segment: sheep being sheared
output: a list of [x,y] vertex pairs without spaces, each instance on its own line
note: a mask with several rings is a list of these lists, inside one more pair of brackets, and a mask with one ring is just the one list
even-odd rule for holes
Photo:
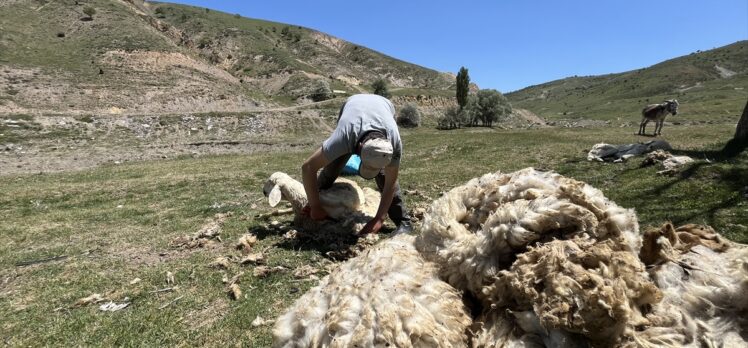
[[748,247],[724,240],[710,227],[689,224],[675,229],[669,222],[660,229],[648,230],[644,236],[644,245],[639,256],[650,266],[649,272],[657,285],[663,292],[664,298],[646,317],[652,325],[636,335],[637,344],[641,346],[691,347],[748,347],[748,280]]
[[[440,275],[459,290],[467,291],[480,301],[483,309],[482,318],[500,318],[497,314],[508,310],[522,314],[522,319],[512,318],[512,330],[485,327],[477,331],[474,342],[490,346],[513,339],[529,340],[551,346],[558,346],[581,339],[597,345],[613,345],[630,341],[635,326],[646,324],[643,312],[661,298],[661,294],[649,277],[637,255],[641,246],[635,212],[617,206],[598,190],[584,183],[557,174],[529,168],[508,174],[487,174],[452,190],[434,202],[425,215],[421,233],[416,242],[417,249],[427,258],[441,266]],[[527,325],[515,327],[515,322]],[[490,324],[499,321],[485,320]]]
[[423,259],[413,246],[414,236],[399,235],[378,244],[365,253],[347,261],[323,279],[319,285],[313,288],[296,301],[290,310],[277,319],[273,332],[273,347],[467,347],[467,332],[471,319],[461,299],[461,293],[437,277],[437,266]]
[[270,205],[274,207],[282,200],[290,201],[294,214],[294,224],[301,229],[310,232],[323,231],[330,234],[338,234],[332,231],[341,231],[356,233],[376,214],[381,195],[376,191],[367,187],[362,189],[353,181],[339,177],[331,188],[320,191],[320,199],[323,208],[333,221],[314,221],[302,213],[302,209],[307,203],[307,197],[302,183],[281,172],[276,172],[271,175],[264,185],[263,192],[268,198]]

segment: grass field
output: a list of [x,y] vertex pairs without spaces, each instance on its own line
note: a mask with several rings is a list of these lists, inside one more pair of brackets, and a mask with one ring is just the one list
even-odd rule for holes
[[[177,159],[106,166],[88,170],[53,174],[0,176],[0,217],[0,326],[0,341],[9,346],[77,346],[81,345],[170,346],[269,346],[271,324],[255,327],[250,323],[258,316],[272,320],[317,281],[313,279],[296,279],[291,273],[302,264],[323,270],[333,263],[324,256],[329,247],[285,240],[282,235],[290,223],[290,216],[280,217],[280,228],[254,217],[269,209],[261,192],[262,183],[274,171],[285,171],[299,179],[299,165],[311,149],[294,150],[281,152]],[[677,176],[658,176],[655,167],[639,168],[641,157],[619,165],[586,162],[586,151],[596,142],[627,143],[646,139],[634,136],[634,128],[546,129],[508,131],[479,128],[444,131],[425,129],[403,131],[405,151],[401,173],[402,187],[423,194],[405,197],[410,207],[426,206],[429,200],[475,176],[498,170],[508,172],[530,166],[556,171],[594,185],[621,206],[636,208],[642,228],[666,222],[710,224],[731,240],[748,243],[748,154],[721,159],[716,152],[735,130],[733,125],[666,126],[665,137],[678,151],[698,159]],[[269,267],[282,266],[287,269],[259,279],[252,274],[253,267],[233,263],[227,271],[208,266],[218,256],[238,256],[233,243],[246,231],[258,235],[257,250],[263,250]],[[221,241],[205,247],[191,249],[174,247],[171,243],[178,236],[195,234],[218,213],[232,213],[224,222]],[[77,300],[95,293],[118,303],[129,297],[130,306],[117,312],[100,312],[98,305],[72,306]],[[221,279],[243,272],[239,284],[245,296],[238,301],[230,300]],[[62,255],[66,258],[24,266],[20,263]],[[167,271],[174,275],[174,284],[167,284]],[[152,292],[167,287],[170,291]]]

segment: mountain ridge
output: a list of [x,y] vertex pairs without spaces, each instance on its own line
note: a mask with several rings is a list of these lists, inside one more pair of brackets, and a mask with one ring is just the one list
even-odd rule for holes
[[574,76],[529,86],[505,95],[516,106],[528,109],[549,120],[596,119],[600,120],[635,119],[645,104],[654,103],[666,99],[679,99],[688,121],[697,121],[705,116],[726,120],[738,115],[748,95],[748,46],[748,41],[744,40],[732,44],[706,51],[697,51],[688,55],[672,58],[648,67],[624,72],[590,76]]

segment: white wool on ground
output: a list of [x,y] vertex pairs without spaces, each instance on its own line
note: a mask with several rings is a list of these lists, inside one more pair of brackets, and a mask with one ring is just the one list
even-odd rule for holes
[[482,287],[491,283],[501,269],[507,269],[519,253],[532,243],[553,238],[568,238],[585,235],[598,239],[616,238],[631,251],[638,252],[641,245],[635,213],[631,210],[621,208],[607,198],[598,190],[584,183],[550,172],[543,172],[528,168],[509,174],[496,173],[484,175],[450,191],[432,204],[424,216],[421,233],[416,242],[417,248],[428,259],[442,265],[441,276],[458,289],[469,291],[480,298]]
[[668,152],[663,150],[657,150],[648,154],[644,161],[642,162],[641,167],[660,163],[664,169],[656,173],[660,174],[672,174],[676,172],[685,165],[694,162],[693,158],[686,156],[675,156]]
[[477,337],[481,347],[502,346],[497,342],[510,342],[551,346],[573,345],[580,340],[599,345],[612,345],[630,342],[635,326],[644,323],[644,311],[661,298],[661,293],[651,281],[637,255],[642,245],[635,212],[619,207],[590,185],[553,173],[528,168],[509,174],[496,173],[484,175],[452,190],[434,202],[425,215],[421,233],[415,244],[425,257],[441,266],[440,275],[459,290],[467,291],[480,301],[484,318],[501,318],[501,312],[509,310],[515,313],[530,313],[538,325],[528,325],[534,321],[510,317],[511,329],[498,328],[484,327]]
[[468,341],[467,328],[471,323],[471,319],[458,291],[438,278],[436,265],[424,260],[415,249],[413,236],[399,235],[378,244],[364,253],[344,263],[295,302],[293,306],[277,320],[273,332],[273,347],[465,347]]
[[659,230],[648,230],[645,234],[645,244],[640,257],[652,266],[648,271],[665,296],[647,317],[652,325],[636,335],[637,343],[641,346],[690,347],[748,347],[748,256],[748,247],[723,240],[709,227],[689,224],[676,229],[670,224],[666,224]]

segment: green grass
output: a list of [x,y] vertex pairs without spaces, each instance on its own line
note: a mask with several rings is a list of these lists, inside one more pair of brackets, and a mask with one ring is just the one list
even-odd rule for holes
[[[251,274],[252,267],[234,265],[225,274],[229,277],[244,269],[240,285],[246,297],[236,302],[228,298],[221,280],[223,272],[207,266],[217,256],[238,255],[232,243],[247,230],[259,235],[258,250],[264,250],[270,266],[282,265],[292,270],[303,263],[325,267],[324,247],[284,242],[281,233],[254,219],[255,214],[269,209],[261,193],[262,182],[274,171],[285,171],[298,178],[300,162],[312,151],[308,149],[251,155],[214,156],[105,166],[78,172],[36,175],[0,176],[0,214],[4,219],[0,227],[0,340],[11,346],[125,345],[129,346],[186,345],[224,346],[229,345],[268,346],[271,326],[251,327],[256,315],[272,320],[316,282],[294,280],[289,270],[260,280]],[[639,168],[640,157],[621,164],[604,164],[585,161],[586,151],[596,142],[623,143],[639,140],[633,128],[555,129],[503,131],[483,128],[446,131],[427,129],[403,130],[404,152],[400,184],[406,189],[415,189],[433,198],[473,177],[498,170],[509,172],[529,166],[552,170],[592,184],[622,206],[636,208],[642,228],[659,225],[667,220],[710,224],[727,237],[743,243],[748,242],[748,154],[722,160],[714,153],[734,130],[728,125],[666,127],[666,138],[680,151],[698,159],[679,176],[657,176],[655,167]],[[233,212],[223,225],[222,242],[210,247],[189,250],[171,247],[170,241],[178,236],[195,233],[217,213]],[[115,300],[132,299],[131,307],[112,313],[99,311],[95,305],[69,308],[76,300],[96,292]],[[166,271],[175,273],[177,290],[158,294],[149,291],[166,287]],[[66,254],[65,260],[20,267],[15,263]],[[420,196],[405,196],[410,207],[428,205],[428,200]],[[181,296],[180,300],[159,311],[161,306]],[[282,224],[290,224],[290,217],[279,217]],[[130,284],[137,277],[142,282]]]

